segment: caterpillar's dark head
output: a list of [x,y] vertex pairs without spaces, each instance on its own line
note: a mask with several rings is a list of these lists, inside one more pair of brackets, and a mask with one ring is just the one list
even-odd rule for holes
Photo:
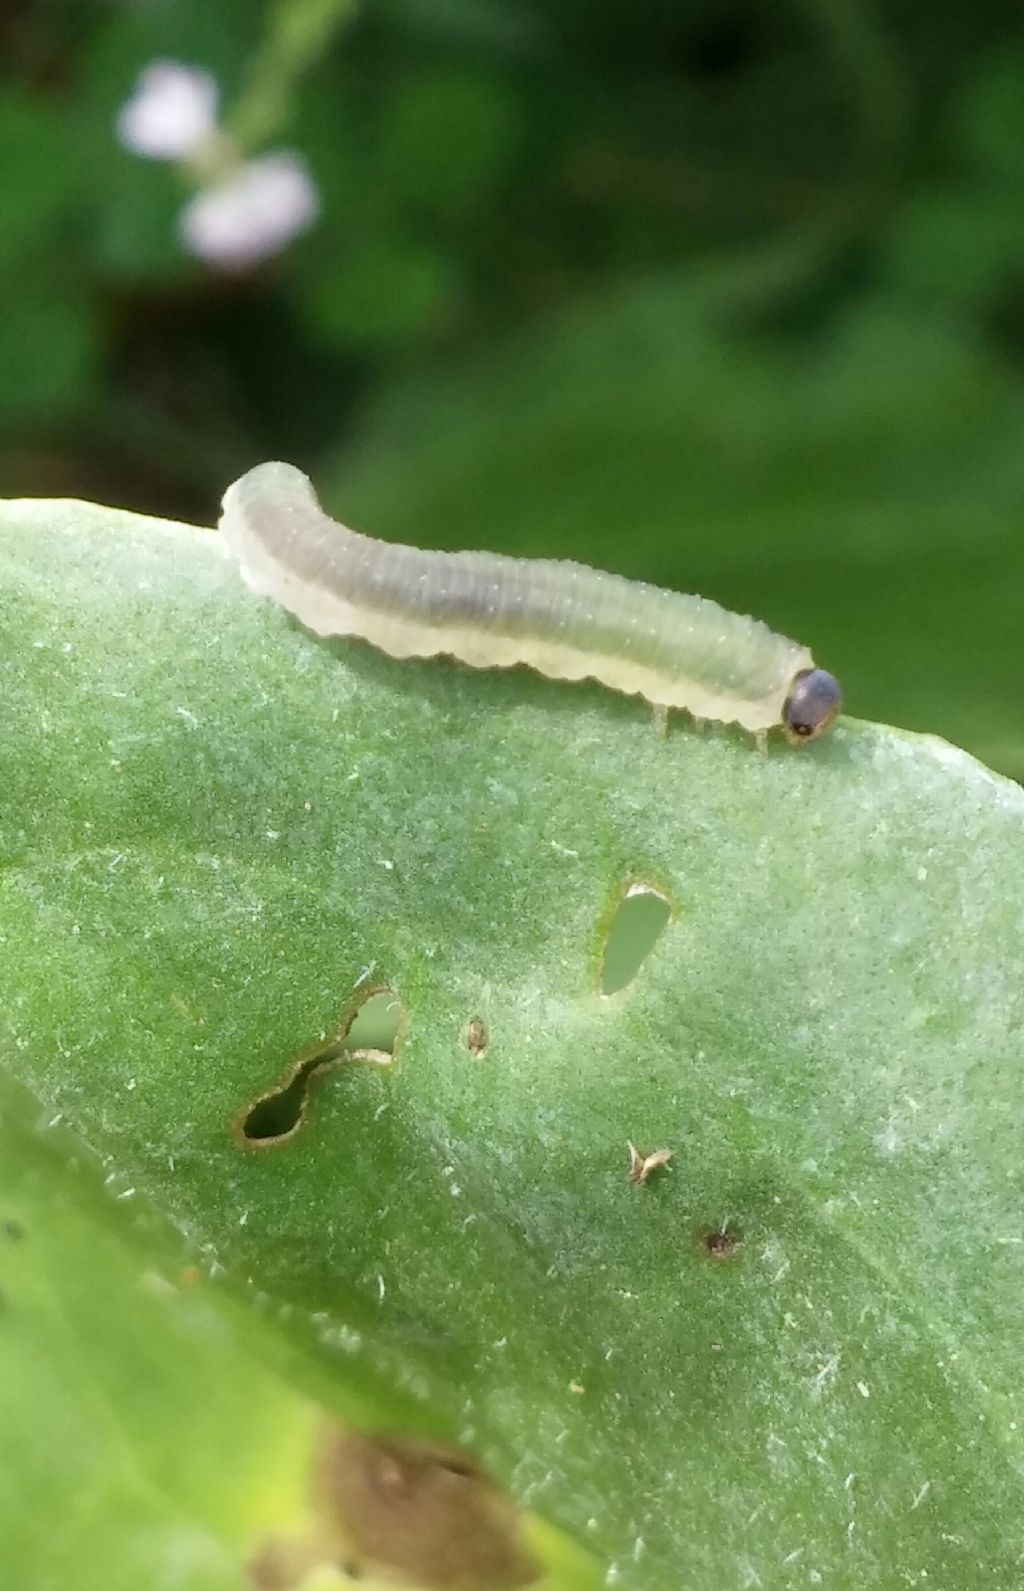
[[826,732],[840,711],[842,703],[841,689],[835,677],[826,671],[817,667],[803,670],[795,675],[783,708],[782,725],[787,738],[794,744],[805,743],[816,739]]

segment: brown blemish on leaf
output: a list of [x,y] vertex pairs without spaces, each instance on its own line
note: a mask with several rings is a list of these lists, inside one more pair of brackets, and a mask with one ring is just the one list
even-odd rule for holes
[[469,1053],[475,1057],[482,1055],[486,1050],[488,1042],[487,1031],[482,1019],[478,1016],[474,1016],[470,1021],[466,1029],[465,1042]]
[[312,1543],[274,1538],[264,1543],[246,1565],[247,1576],[255,1591],[294,1591],[319,1565],[317,1552]]
[[666,1165],[672,1158],[674,1152],[666,1148],[658,1149],[647,1154],[641,1154],[632,1142],[627,1141],[630,1157],[630,1165],[627,1179],[634,1184],[644,1184],[653,1172]]
[[510,1591],[532,1583],[540,1573],[539,1565],[522,1541],[520,1510],[466,1452],[444,1444],[389,1436],[370,1436],[334,1428],[325,1442],[314,1480],[314,1501],[325,1528],[336,1533],[337,1549],[333,1562],[360,1569],[365,1575],[382,1574],[431,1591]]
[[699,1245],[702,1252],[706,1257],[719,1262],[733,1259],[737,1256],[742,1246],[742,1235],[736,1228],[727,1225],[719,1227],[703,1229],[699,1235]]
[[[391,1066],[397,1054],[404,1025],[404,1010],[399,1022],[392,1051],[346,1047],[345,1041],[359,1012],[368,1001],[383,994],[394,994],[387,986],[371,986],[363,989],[346,1011],[335,1037],[305,1053],[292,1062],[278,1084],[256,1096],[231,1120],[230,1131],[241,1148],[258,1151],[278,1147],[294,1139],[307,1121],[314,1084],[326,1074],[342,1066],[356,1063]],[[294,1118],[284,1130],[273,1131],[275,1114],[280,1114],[288,1096],[296,1095]]]

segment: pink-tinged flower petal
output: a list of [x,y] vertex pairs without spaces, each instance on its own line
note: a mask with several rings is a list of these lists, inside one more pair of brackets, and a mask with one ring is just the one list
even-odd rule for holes
[[189,250],[196,256],[225,269],[243,269],[279,251],[314,222],[320,207],[319,192],[304,162],[298,154],[282,151],[248,161],[223,181],[202,191],[186,206],[180,217],[180,231]]
[[212,134],[216,127],[218,88],[215,78],[207,71],[171,61],[155,61],[141,73],[131,98],[122,107],[117,120],[117,134],[122,145],[134,153],[151,158],[173,160],[182,158]]

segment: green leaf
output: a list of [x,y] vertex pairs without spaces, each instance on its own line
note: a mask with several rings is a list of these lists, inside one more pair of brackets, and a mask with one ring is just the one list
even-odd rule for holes
[[516,100],[499,79],[451,69],[441,73],[435,64],[429,76],[414,76],[397,86],[384,112],[378,157],[381,183],[389,194],[396,194],[416,211],[459,212],[480,198],[501,178],[516,153],[522,137],[522,113]]
[[[1024,1016],[1024,918],[1019,891],[1024,793],[942,742],[848,721],[816,747],[761,755],[739,733],[675,728],[661,740],[642,705],[594,688],[389,659],[355,645],[319,643],[246,591],[214,536],[80,504],[12,504],[0,521],[0,697],[5,705],[5,774],[0,804],[0,1058],[52,1114],[59,1111],[103,1156],[111,1174],[193,1233],[226,1270],[287,1305],[294,1366],[341,1408],[356,1395],[395,1423],[460,1439],[625,1588],[1017,1583],[1022,1557],[1020,1031]],[[610,922],[631,884],[662,893],[673,914],[634,980],[610,999],[598,992]],[[404,1008],[394,1056],[339,1057],[336,1042],[370,988],[387,987]],[[307,1107],[286,1139],[245,1140],[249,1112],[305,1070]],[[674,1156],[644,1182],[629,1181],[629,1145]]]
[[52,240],[53,233],[64,216],[81,179],[75,148],[62,122],[45,101],[6,87],[0,90],[0,168],[3,172],[4,190],[3,224],[0,228],[0,270],[23,263],[29,251]]
[[921,190],[900,210],[884,256],[884,275],[924,301],[947,305],[955,312],[964,308],[981,311],[1008,277],[1018,274],[1024,245],[1024,226],[1015,206],[1007,205],[1005,193],[935,185]]
[[452,264],[442,253],[407,240],[382,238],[369,240],[349,249],[344,258],[315,273],[311,283],[298,284],[295,296],[298,310],[321,340],[353,348],[391,349],[421,342],[436,332],[450,313],[458,289]]
[[178,223],[181,211],[190,194],[176,167],[142,159],[114,149],[104,163],[104,185],[101,199],[96,208],[93,245],[98,268],[114,277],[149,280],[169,280],[186,275],[190,264],[181,240]]
[[273,1524],[294,1525],[299,1455],[308,1450],[313,1407],[247,1350],[248,1319],[213,1301],[211,1283],[155,1222],[138,1217],[128,1184],[104,1199],[96,1193],[94,1169],[69,1158],[58,1131],[0,1078],[0,1476],[0,1507],[7,1583],[29,1590],[56,1583],[80,1591],[135,1591],[139,1585],[187,1584],[190,1591],[244,1591],[243,1563]]
[[1021,96],[1024,91],[1024,48],[1019,38],[982,56],[967,76],[960,93],[955,115],[955,126],[958,144],[989,175],[1003,179],[1013,186],[1006,196],[1007,205],[1019,203],[1020,184],[1024,178],[1024,155],[1020,135],[1020,114]]
[[99,366],[99,331],[93,308],[85,299],[55,290],[48,292],[31,283],[10,290],[0,322],[0,418],[33,421],[61,416],[79,405],[90,395],[97,381]]
[[[308,1478],[328,1426],[315,1375],[290,1386],[266,1326],[267,1296],[232,1293],[206,1257],[177,1240],[124,1179],[85,1156],[57,1116],[49,1117],[0,1071],[0,1515],[7,1582],[26,1591],[57,1583],[71,1591],[136,1591],[140,1585],[174,1585],[193,1591],[251,1591],[250,1567],[311,1538],[315,1525]],[[553,1573],[539,1591],[590,1583],[585,1561],[552,1532],[533,1527],[533,1544]],[[376,1412],[358,1397],[340,1398],[334,1387],[334,1406],[365,1428]]]

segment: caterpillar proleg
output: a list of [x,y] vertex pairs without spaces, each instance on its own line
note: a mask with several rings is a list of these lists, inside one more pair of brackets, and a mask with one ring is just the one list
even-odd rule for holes
[[732,613],[710,599],[675,592],[568,561],[517,558],[481,552],[436,552],[383,542],[351,530],[322,512],[309,479],[294,466],[274,461],[251,469],[225,492],[220,527],[251,589],[275,599],[316,634],[358,636],[395,657],[448,655],[479,669],[526,664],[548,677],[570,680],[592,678],[615,691],[643,696],[659,710],[682,708],[695,718],[734,722],[759,736],[777,724],[796,743],[816,739],[830,726],[841,706],[840,686],[830,674],[816,667],[808,650],[751,618]]

